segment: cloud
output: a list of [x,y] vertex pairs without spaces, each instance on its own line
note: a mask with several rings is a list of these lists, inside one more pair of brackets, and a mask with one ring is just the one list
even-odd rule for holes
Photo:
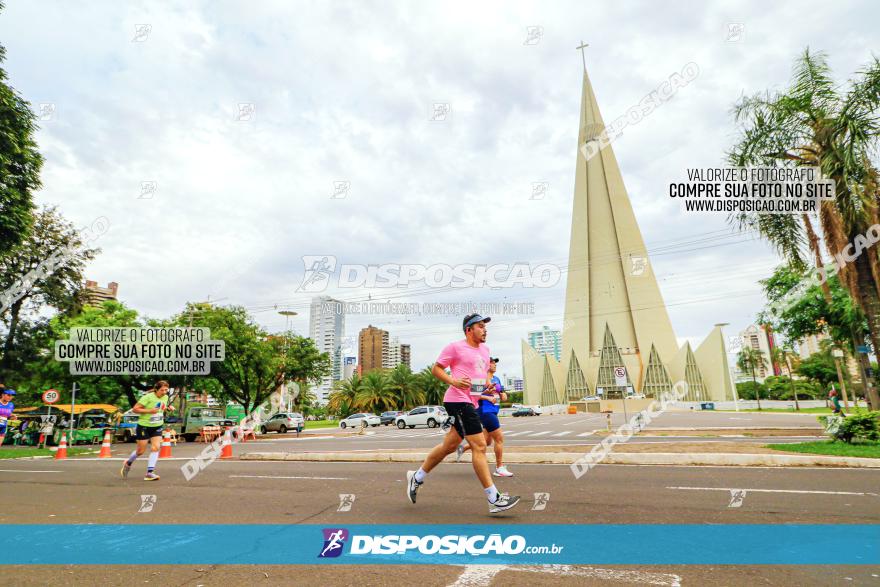
[[[444,3],[177,3],[131,5],[105,2],[85,5],[16,3],[6,6],[0,24],[11,82],[31,103],[54,102],[58,117],[40,124],[39,142],[46,157],[39,202],[56,204],[79,225],[105,214],[113,224],[99,244],[104,251],[87,272],[93,280],[119,282],[122,300],[148,315],[163,316],[180,310],[187,300],[213,299],[248,306],[269,329],[284,328],[275,304],[303,309],[293,326],[307,332],[309,296],[294,293],[302,276],[301,255],[332,254],[342,262],[461,263],[567,260],[580,92],[581,58],[573,48],[585,39],[588,69],[606,122],[615,119],[689,61],[699,63],[701,76],[613,144],[648,249],[727,228],[723,217],[685,216],[664,195],[666,185],[689,167],[719,165],[734,133],[729,108],[738,96],[787,83],[792,59],[806,47],[826,50],[841,82],[868,60],[879,9],[870,3],[840,4],[833,18],[812,19],[810,10],[795,11],[758,2],[739,3],[734,11],[724,4]],[[731,322],[731,333],[750,324],[763,302],[756,280],[770,273],[777,260],[763,243],[747,242],[721,247],[694,246],[652,258],[677,336],[700,341],[716,322]],[[543,324],[561,327],[565,282],[550,290],[443,292],[414,296],[413,301],[535,301],[535,316],[494,322],[489,341],[510,374],[519,372],[519,338]],[[459,319],[350,316],[347,335],[372,322],[413,345],[413,365],[429,364],[446,341],[459,336]],[[725,37],[729,22],[745,24],[743,42],[730,44]],[[450,105],[447,121],[430,121],[436,103]],[[550,185],[545,199],[530,199],[535,181]],[[538,44],[524,44],[529,26],[543,27]],[[338,181],[350,182],[346,198],[330,198]],[[139,198],[145,180],[159,187],[152,198]],[[253,104],[253,116],[239,121],[240,104]],[[135,41],[137,24],[150,25],[146,39]],[[367,293],[335,292],[352,298]]]

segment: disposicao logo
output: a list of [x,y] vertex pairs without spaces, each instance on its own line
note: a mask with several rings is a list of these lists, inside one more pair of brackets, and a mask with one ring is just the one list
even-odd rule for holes
[[324,537],[323,547],[318,556],[320,558],[331,558],[338,557],[342,554],[345,542],[349,536],[348,530],[343,528],[331,528],[322,530]]

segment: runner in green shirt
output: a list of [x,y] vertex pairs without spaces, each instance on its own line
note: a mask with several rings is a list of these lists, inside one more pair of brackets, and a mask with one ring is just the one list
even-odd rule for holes
[[154,386],[152,390],[140,398],[132,410],[139,415],[136,430],[137,448],[122,465],[121,474],[123,478],[127,478],[134,461],[146,451],[147,444],[150,444],[151,451],[148,460],[147,472],[144,478],[145,481],[154,481],[160,478],[154,471],[158,460],[164,421],[164,412],[173,410],[168,401],[169,383],[161,379]]

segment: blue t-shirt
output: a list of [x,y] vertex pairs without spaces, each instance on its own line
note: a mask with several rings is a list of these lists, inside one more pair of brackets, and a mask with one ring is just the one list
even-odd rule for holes
[[[482,399],[479,401],[480,407],[480,412],[487,414],[497,414],[499,411],[499,405],[487,400]],[[489,383],[494,384],[487,387],[484,393],[498,395],[500,400],[500,392],[504,390],[500,380],[497,376],[493,376]]]
[[0,403],[0,429],[5,429],[7,425],[9,419],[12,415],[14,408],[14,403],[10,401],[8,404],[4,404]]

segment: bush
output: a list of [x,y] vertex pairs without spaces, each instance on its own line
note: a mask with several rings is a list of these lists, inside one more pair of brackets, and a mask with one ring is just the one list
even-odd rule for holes
[[[880,424],[877,412],[868,412],[860,410],[842,419],[837,416],[819,416],[819,420],[832,435],[835,440],[841,440],[847,443],[851,443],[855,439],[874,441],[880,440]],[[839,425],[835,425],[834,419],[839,419]]]
[[751,380],[746,382],[736,383],[737,392],[739,399],[746,400],[752,400],[756,399],[755,388],[759,391],[761,399],[769,399],[767,396],[767,390],[762,384],[758,383],[757,386]]

